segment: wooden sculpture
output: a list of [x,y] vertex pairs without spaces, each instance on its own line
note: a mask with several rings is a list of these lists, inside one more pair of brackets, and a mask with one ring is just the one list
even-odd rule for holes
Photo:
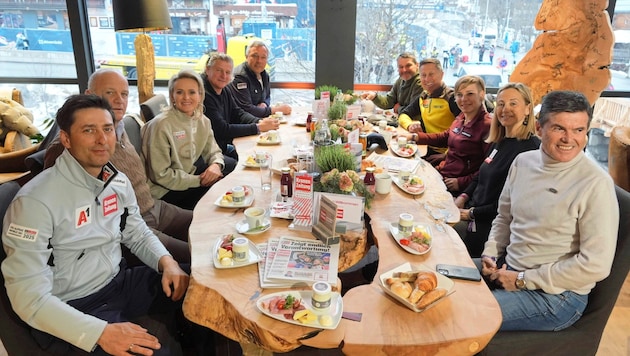
[[612,60],[614,37],[609,17],[606,11],[608,0],[544,0],[535,20],[535,29],[545,31],[537,37],[532,48],[516,66],[510,78],[510,82],[521,82],[528,85],[533,91],[535,105],[539,104],[544,95],[553,90],[573,90],[582,92],[593,104],[610,82],[611,75],[608,68]]

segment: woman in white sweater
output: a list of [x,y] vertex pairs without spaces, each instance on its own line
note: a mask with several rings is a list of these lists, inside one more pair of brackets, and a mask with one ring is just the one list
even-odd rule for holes
[[547,94],[544,98],[536,127],[542,141],[541,149],[520,154],[512,164],[499,201],[498,214],[494,222],[482,256],[482,273],[490,283],[498,287],[493,292],[502,310],[503,322],[500,330],[561,330],[571,325],[580,318],[588,300],[588,294],[597,282],[608,277],[615,251],[619,217],[613,182],[609,175],[584,154],[588,128],[592,115],[592,109],[585,96],[578,92],[556,91]]
[[224,160],[221,149],[216,142],[210,121],[203,113],[204,86],[200,76],[192,70],[183,70],[169,80],[169,94],[171,106],[145,125],[142,130],[142,153],[152,195],[155,199],[161,199],[185,209],[193,209],[197,202],[214,183],[223,177],[221,171],[224,165]]

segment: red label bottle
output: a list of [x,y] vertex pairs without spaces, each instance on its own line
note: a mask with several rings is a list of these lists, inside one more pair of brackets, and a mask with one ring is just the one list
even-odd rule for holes
[[290,173],[290,168],[288,167],[283,167],[281,170],[282,174],[281,176],[280,183],[281,197],[282,195],[284,202],[288,198],[292,197],[292,179]]
[[364,178],[364,183],[369,191],[373,194],[375,193],[375,186],[374,167],[370,167],[366,168],[366,174]]

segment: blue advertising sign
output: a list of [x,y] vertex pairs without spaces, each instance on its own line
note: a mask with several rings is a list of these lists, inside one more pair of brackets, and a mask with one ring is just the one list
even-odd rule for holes
[[[126,33],[116,33],[117,51],[118,54],[127,55],[135,55],[135,50],[134,41],[138,33]],[[151,34],[152,43],[154,47],[155,56],[167,56],[166,35],[156,34]]]
[[0,28],[0,48],[4,47],[20,49],[25,49],[24,45],[17,46],[18,34],[22,36],[22,41],[28,41],[28,50],[54,51],[63,52],[72,52],[73,50],[71,38],[69,30],[36,30],[32,29]]

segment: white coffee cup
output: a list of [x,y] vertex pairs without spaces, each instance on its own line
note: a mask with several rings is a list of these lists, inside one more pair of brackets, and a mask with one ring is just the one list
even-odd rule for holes
[[397,140],[397,143],[399,147],[405,146],[407,143],[407,138],[403,136],[399,136]]
[[246,209],[244,213],[245,214],[249,229],[255,228],[263,225],[265,216],[265,209],[260,207],[251,207]]
[[375,175],[376,184],[375,182],[376,189],[376,193],[381,194],[386,194],[390,193],[391,189],[392,178],[391,177],[388,173],[380,173]]
[[273,142],[278,141],[278,132],[275,130],[269,130],[267,133],[269,140]]

